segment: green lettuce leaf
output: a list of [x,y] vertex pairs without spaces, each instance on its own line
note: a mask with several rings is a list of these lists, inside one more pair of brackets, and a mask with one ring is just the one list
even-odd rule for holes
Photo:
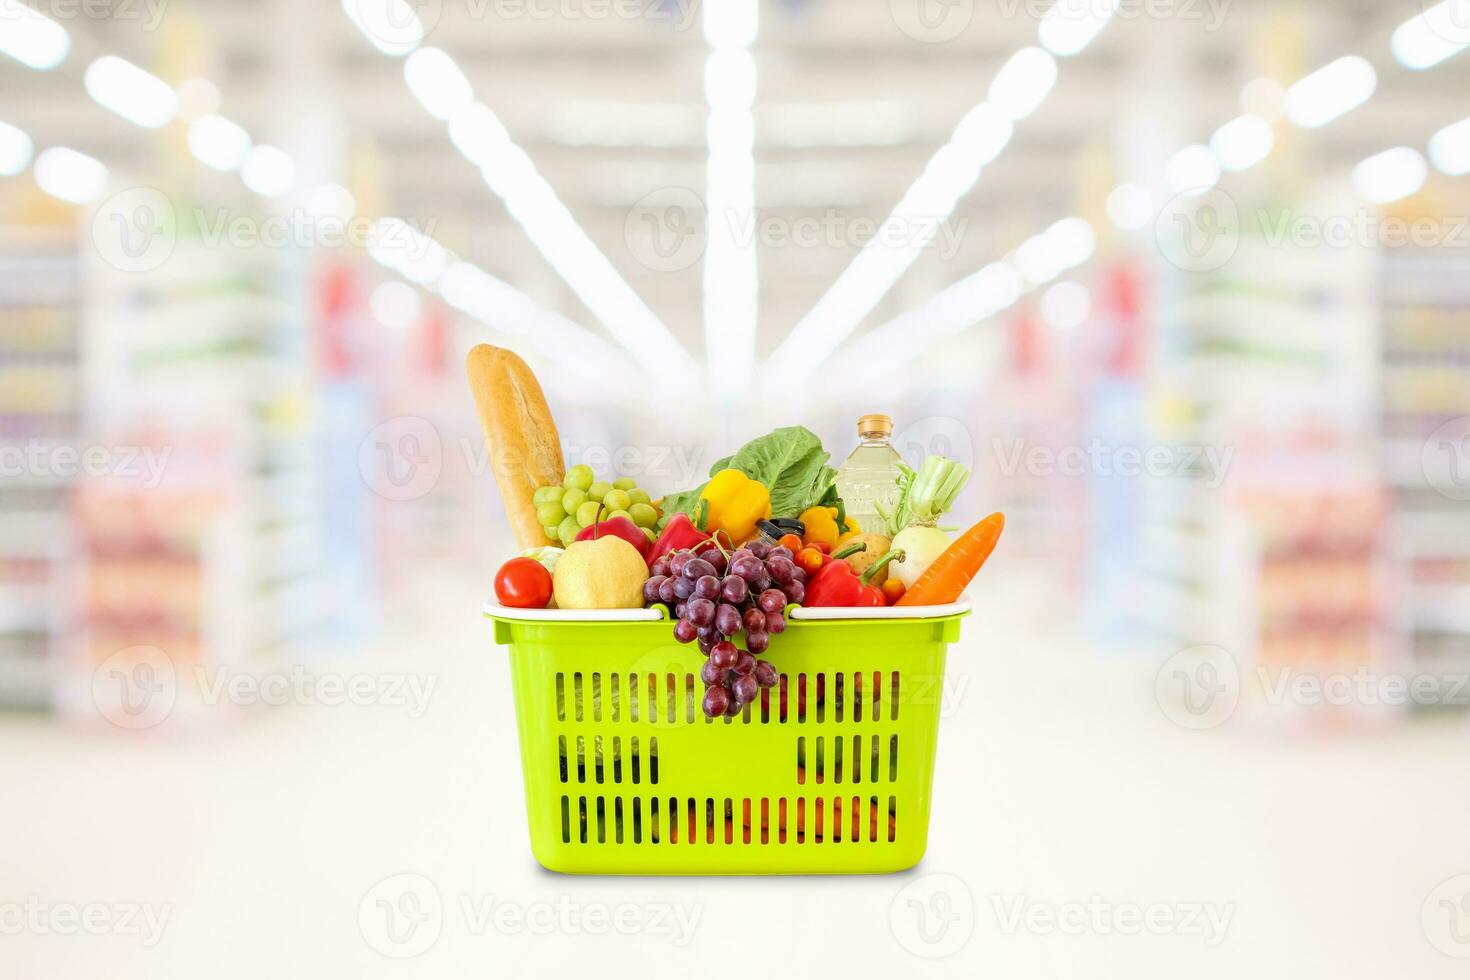
[[[710,477],[725,469],[736,469],[766,486],[771,496],[773,517],[794,517],[829,497],[835,482],[836,472],[828,463],[830,456],[814,433],[802,426],[782,428],[749,442],[731,457],[717,461],[711,468]],[[696,489],[666,496],[662,505],[666,515],[686,513],[692,516],[705,484]]]
[[666,495],[659,504],[664,514],[659,527],[665,526],[669,518],[680,513],[688,514],[691,518],[695,516],[696,507],[707,483],[699,486],[692,490]]
[[765,485],[771,493],[773,517],[795,517],[823,495],[835,476],[835,472],[825,465],[831,456],[822,446],[819,438],[807,428],[797,426],[778,429],[747,444],[728,461],[727,468],[734,468]]

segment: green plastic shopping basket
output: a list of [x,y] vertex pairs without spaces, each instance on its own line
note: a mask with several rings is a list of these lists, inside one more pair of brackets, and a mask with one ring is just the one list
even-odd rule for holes
[[[563,873],[640,875],[858,873],[894,872],[917,865],[925,851],[947,645],[957,640],[968,605],[883,610],[792,609],[788,628],[766,655],[779,670],[779,683],[736,718],[707,719],[700,710],[699,649],[675,643],[663,610],[593,613],[511,610],[489,604],[496,642],[509,647],[532,851],[543,867]],[[867,614],[886,618],[828,618]]]

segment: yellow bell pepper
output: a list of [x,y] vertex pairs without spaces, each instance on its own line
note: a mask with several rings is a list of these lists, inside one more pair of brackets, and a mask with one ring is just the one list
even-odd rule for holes
[[849,539],[861,533],[858,522],[848,515],[842,528],[838,528],[838,508],[832,507],[815,506],[810,508],[801,514],[798,519],[804,524],[806,529],[803,539],[803,545],[825,544],[834,549]]
[[757,522],[771,517],[772,511],[769,490],[762,484],[738,470],[726,469],[714,475],[701,495],[701,500],[707,503],[703,528],[712,535],[723,531],[737,545],[755,536]]

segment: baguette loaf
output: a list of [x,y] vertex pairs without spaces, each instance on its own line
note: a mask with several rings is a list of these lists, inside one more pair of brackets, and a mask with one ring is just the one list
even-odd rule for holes
[[563,457],[557,429],[539,383],[526,363],[512,351],[480,344],[471,350],[466,361],[469,383],[476,402],[489,453],[489,462],[500,490],[507,515],[519,546],[523,549],[558,544],[547,537],[537,514],[533,498],[537,487],[562,484],[565,474]]

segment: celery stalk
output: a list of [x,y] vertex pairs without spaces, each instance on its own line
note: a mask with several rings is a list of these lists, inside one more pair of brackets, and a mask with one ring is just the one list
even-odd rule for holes
[[950,509],[971,475],[970,470],[957,462],[942,456],[929,456],[925,460],[921,471],[917,472],[905,464],[899,464],[900,474],[896,481],[900,491],[892,508],[879,508],[890,539],[911,525],[936,526],[939,517]]

